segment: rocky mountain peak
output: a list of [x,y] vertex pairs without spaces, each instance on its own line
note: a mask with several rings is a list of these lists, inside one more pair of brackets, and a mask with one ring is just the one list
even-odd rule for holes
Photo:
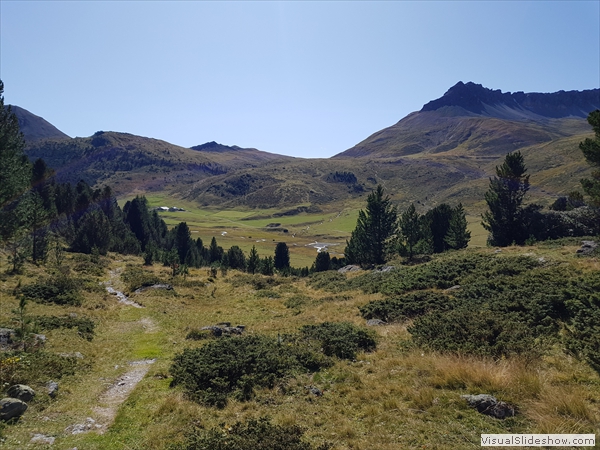
[[459,107],[471,113],[489,116],[513,119],[522,118],[542,118],[585,117],[592,111],[600,108],[600,89],[595,89],[580,91],[560,91],[553,93],[525,93],[521,91],[513,93],[509,92],[504,93],[500,90],[493,90],[472,82],[464,83],[460,81],[449,89],[442,97],[431,101],[424,105],[421,111],[435,111],[445,107]]

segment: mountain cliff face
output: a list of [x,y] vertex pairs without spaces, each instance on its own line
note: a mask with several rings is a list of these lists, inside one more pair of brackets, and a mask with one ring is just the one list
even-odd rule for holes
[[421,111],[435,111],[445,107],[460,107],[469,112],[477,114],[505,119],[529,119],[578,117],[585,118],[593,110],[600,108],[600,89],[580,91],[561,91],[554,93],[526,93],[522,92],[510,93],[503,93],[499,90],[492,90],[471,82],[466,83],[460,82],[447,91],[443,96],[424,105]]
[[440,98],[427,103],[419,112],[412,113],[392,126],[377,132],[355,146],[333,157],[391,157],[433,153],[451,153],[469,156],[497,156],[523,148],[557,139],[588,132],[589,128],[585,119],[590,112],[600,108],[600,89],[550,93],[503,93],[499,90],[491,90],[477,84],[460,82],[451,88]]
[[11,105],[12,111],[17,117],[21,131],[24,135],[26,141],[30,142],[35,140],[48,138],[53,139],[69,139],[70,137],[42,118],[29,112],[25,109],[17,106]]

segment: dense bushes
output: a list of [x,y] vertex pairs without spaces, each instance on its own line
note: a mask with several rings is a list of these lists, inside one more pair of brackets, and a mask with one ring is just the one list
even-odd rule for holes
[[393,322],[400,321],[416,317],[424,314],[430,311],[442,311],[453,308],[454,301],[449,297],[441,293],[429,291],[418,291],[403,295],[383,300],[373,301],[359,308],[363,318],[368,319],[380,319],[386,322]]
[[6,352],[1,354],[0,359],[0,385],[24,384],[31,385],[45,383],[49,380],[56,380],[68,375],[73,375],[78,367],[79,361],[76,357],[66,356],[62,356],[44,351],[38,351],[33,353],[19,352]]
[[68,316],[64,317],[50,316],[35,316],[30,319],[43,330],[50,330],[60,328],[77,328],[79,335],[89,341],[93,340],[95,324],[92,320],[86,318],[80,318]]
[[38,278],[35,283],[23,286],[19,289],[17,293],[23,295],[26,299],[38,302],[49,302],[58,304],[81,305],[83,298],[79,290],[79,284],[77,280],[62,274],[47,278]]
[[327,443],[316,447],[302,441],[304,430],[296,425],[274,425],[266,418],[261,418],[257,420],[252,419],[245,423],[238,422],[230,427],[224,425],[206,430],[196,426],[188,435],[185,443],[174,446],[171,450],[314,450],[328,450],[333,446]]
[[477,355],[497,357],[526,353],[533,354],[535,345],[535,340],[532,330],[525,324],[512,315],[498,315],[487,309],[476,310],[465,307],[448,311],[431,313],[417,318],[412,326],[408,330],[417,344],[433,350],[466,353]]
[[347,322],[337,323],[326,322],[316,325],[306,325],[301,328],[300,332],[304,339],[311,340],[315,340],[319,342],[324,354],[328,356],[335,356],[342,359],[355,359],[357,351],[361,350],[366,351],[373,351],[376,347],[375,333],[373,331],[364,329]]
[[198,349],[188,349],[176,356],[171,367],[172,386],[182,385],[191,398],[202,403],[222,407],[226,404],[228,395],[234,395],[241,400],[246,400],[252,397],[254,387],[273,387],[280,380],[302,368],[312,370],[329,365],[331,363],[314,351],[294,345],[289,342],[285,344],[269,337],[257,335],[251,335],[237,338],[225,338],[210,342]]
[[152,285],[161,283],[161,281],[156,275],[149,271],[137,266],[128,265],[124,271],[121,275],[122,280],[130,291],[134,291],[139,288]]

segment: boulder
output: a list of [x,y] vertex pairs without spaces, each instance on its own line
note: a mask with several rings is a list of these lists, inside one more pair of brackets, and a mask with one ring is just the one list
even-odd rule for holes
[[8,345],[12,344],[13,340],[13,338],[15,335],[15,331],[14,329],[4,328],[0,328],[0,345]]
[[35,396],[35,391],[30,387],[26,385],[20,384],[11,386],[7,391],[7,394],[9,397],[18,399],[24,402],[30,402]]
[[367,326],[375,326],[386,325],[387,323],[382,320],[378,319],[368,319],[366,323]]
[[359,266],[355,265],[348,265],[337,270],[339,271],[337,272],[341,273],[354,272],[362,270]]
[[498,419],[503,419],[514,416],[516,413],[516,407],[502,401],[498,401],[494,396],[487,394],[479,394],[477,395],[461,395],[461,398],[465,399],[471,407],[476,409],[480,413],[491,416]]
[[27,409],[28,407],[26,403],[18,399],[14,398],[4,398],[0,400],[0,420],[5,421],[20,417]]
[[53,445],[55,440],[55,437],[43,435],[44,434],[34,434],[34,435],[30,441],[30,443],[44,444],[49,445]]
[[58,393],[59,387],[58,383],[54,381],[49,381],[47,384],[48,394],[51,398],[55,398],[56,397]]
[[582,246],[575,252],[578,254],[583,255],[587,255],[592,253],[598,246],[598,244],[594,241],[582,241]]

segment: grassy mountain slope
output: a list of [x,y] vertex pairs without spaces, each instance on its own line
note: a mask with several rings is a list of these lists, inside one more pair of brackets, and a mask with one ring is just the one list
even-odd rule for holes
[[70,137],[64,133],[43,118],[33,114],[25,109],[18,106],[11,106],[12,111],[17,117],[21,131],[24,135],[26,141],[34,141],[40,139],[67,139]]

